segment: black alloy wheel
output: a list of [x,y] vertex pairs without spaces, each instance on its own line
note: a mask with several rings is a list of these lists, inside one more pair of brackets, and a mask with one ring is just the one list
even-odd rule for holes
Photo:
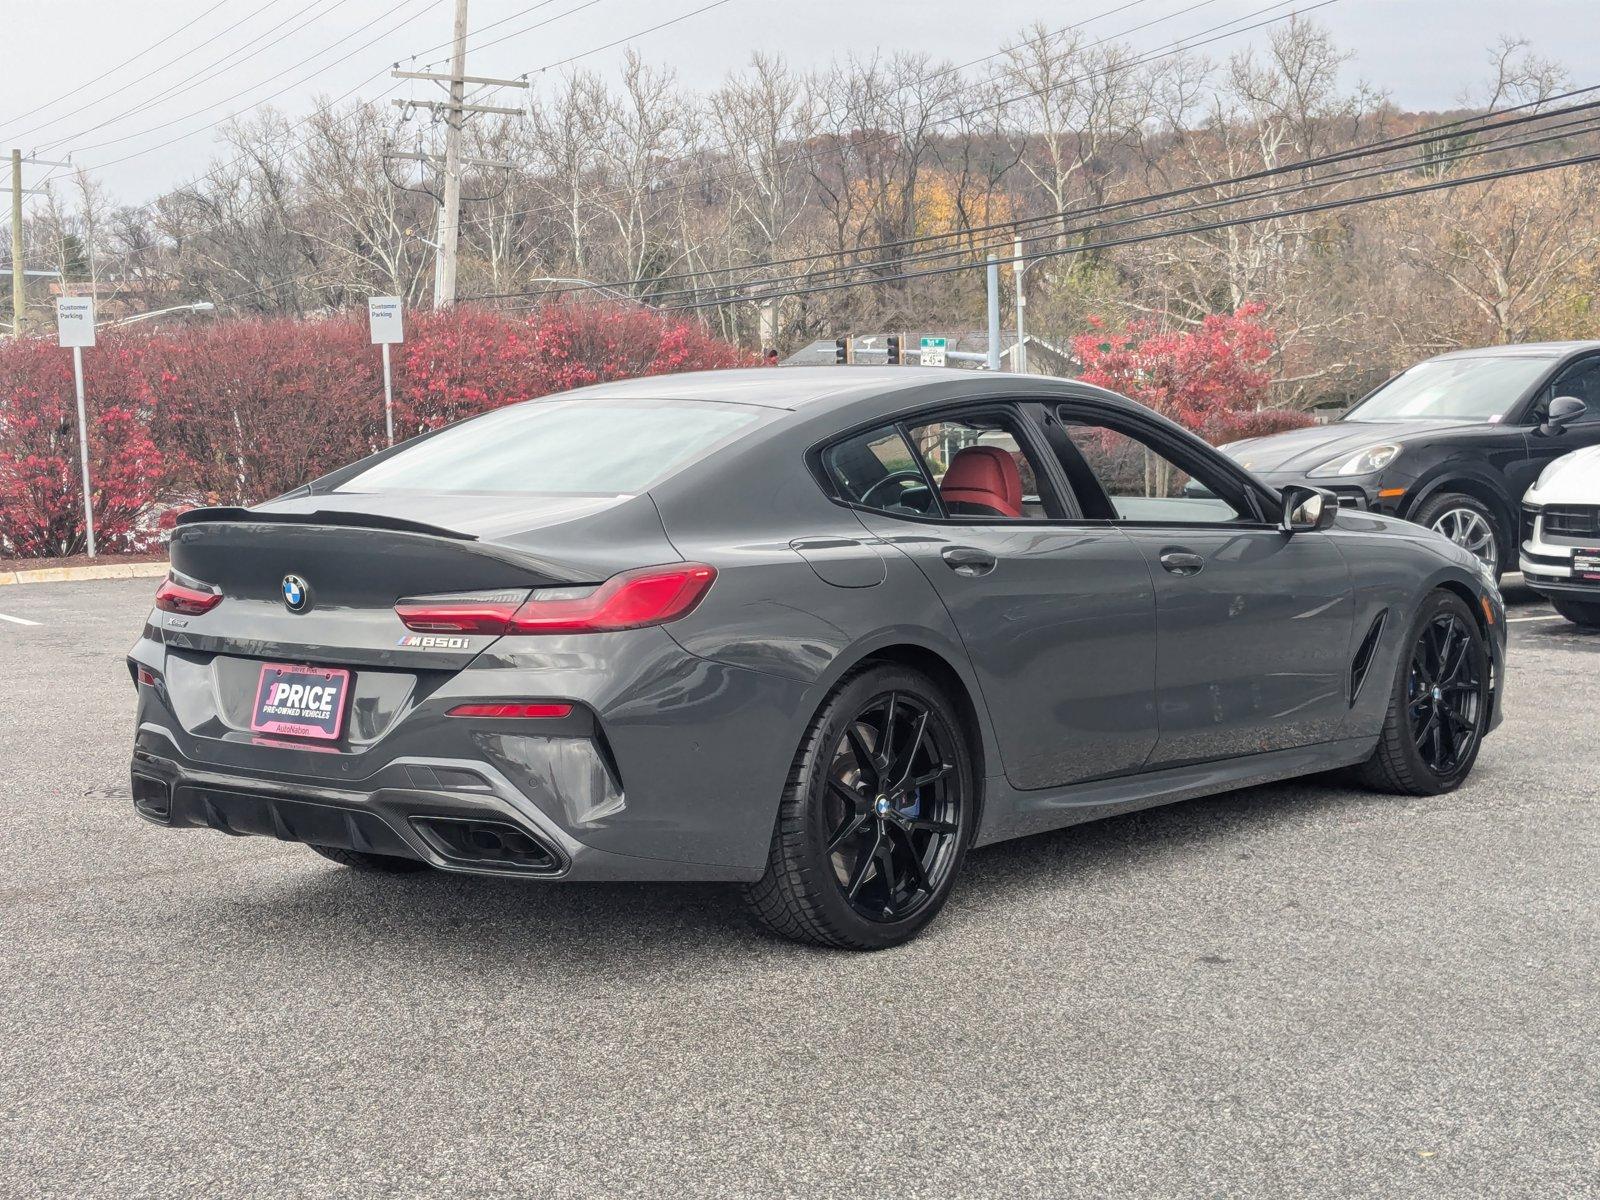
[[1484,632],[1464,599],[1442,589],[1429,595],[1409,626],[1408,640],[1399,647],[1399,663],[1376,749],[1357,772],[1362,782],[1380,791],[1430,796],[1451,790],[1464,781],[1474,765],[1489,721],[1492,692],[1492,664]]
[[1473,635],[1458,613],[1446,610],[1426,623],[1412,650],[1407,691],[1410,728],[1419,755],[1429,770],[1441,777],[1451,776],[1472,754],[1480,732],[1481,710],[1485,702],[1484,667],[1478,660]]
[[766,873],[745,891],[748,904],[756,919],[772,931],[797,940],[843,948],[870,950],[904,944],[932,920],[949,896],[975,825],[975,770],[961,720],[944,692],[928,677],[902,666],[884,664],[869,667],[843,680],[813,720],[797,754],[779,811]]
[[953,733],[934,720],[933,711],[913,694],[893,691],[874,699],[847,724],[834,749],[828,784],[828,822],[832,830],[825,848],[839,886],[851,908],[869,921],[892,922],[907,919],[939,891],[955,864],[962,798],[954,783],[955,768],[949,743]]

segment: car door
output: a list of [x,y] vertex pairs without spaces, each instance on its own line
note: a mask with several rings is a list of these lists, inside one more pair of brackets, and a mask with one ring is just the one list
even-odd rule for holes
[[[1571,451],[1600,444],[1600,354],[1579,359],[1565,367],[1540,392],[1530,407],[1525,435],[1527,458],[1511,480],[1514,498],[1519,499],[1534,483],[1546,465]],[[1539,427],[1547,415],[1550,403],[1556,396],[1572,396],[1586,403],[1587,411],[1582,418],[1551,434],[1541,432]]]
[[1052,470],[1040,469],[1049,458],[1016,407],[991,405],[919,417],[859,433],[822,452],[823,466],[839,498],[852,505],[869,533],[912,559],[939,594],[965,644],[993,725],[1007,779],[1018,789],[1036,789],[1138,771],[1155,744],[1155,600],[1149,569],[1139,548],[1119,529],[1077,519],[1069,493]]
[[1075,483],[1084,512],[1104,517],[1140,549],[1151,571],[1156,595],[1158,740],[1146,769],[1241,756],[1333,740],[1342,735],[1347,709],[1352,643],[1353,599],[1348,568],[1331,532],[1284,534],[1267,516],[1264,497],[1206,445],[1136,414],[1073,401],[1054,412],[1060,428],[1051,439]]

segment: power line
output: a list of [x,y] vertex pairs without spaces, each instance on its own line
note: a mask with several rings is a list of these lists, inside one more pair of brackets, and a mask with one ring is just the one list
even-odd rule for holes
[[[389,37],[427,13],[429,7],[434,4],[436,0],[422,0],[424,7],[418,9],[391,27],[339,58],[318,68],[309,74],[282,88],[254,102],[250,107],[256,107],[297,88],[310,80],[352,58],[381,41]],[[243,110],[211,122],[196,129],[175,136],[157,144],[143,149],[131,152],[118,158],[96,164],[96,169],[103,169],[110,166],[119,164],[166,147],[222,124],[241,115]],[[189,118],[184,117],[144,131],[139,134],[128,135],[113,141],[124,141],[131,137],[140,136],[160,129]],[[298,67],[326,52],[331,46],[295,65]],[[375,22],[369,22],[354,32],[359,33],[370,27]],[[223,101],[218,101],[219,105],[225,103],[245,93],[241,92]],[[363,82],[368,82],[382,74],[381,70]],[[192,116],[208,110],[203,109],[187,115]],[[391,15],[394,10],[389,10],[385,15]],[[245,90],[246,92],[254,90],[253,87]],[[107,142],[100,145],[114,144]],[[207,108],[218,106],[213,104]]]
[[[96,83],[112,75],[180,35],[196,24],[227,4],[229,0],[218,0],[213,5],[185,23],[177,29],[114,66],[50,100],[36,106],[17,115],[14,120],[24,120],[53,106],[58,103],[75,95]],[[45,125],[55,122],[49,121]]]
[[[1445,190],[1600,161],[1600,151],[1556,160],[1503,169],[1360,196],[1337,199],[1280,210],[1127,237],[1041,251],[1025,256],[1006,255],[996,259],[1001,264],[1068,256],[1098,250],[1167,239],[1339,209],[1396,198]],[[933,277],[987,267],[986,262],[974,262],[885,276],[864,282],[843,282],[742,297],[740,301],[751,302],[835,291],[855,287]],[[656,306],[663,311],[688,311],[725,305],[731,301],[725,299]]]
[[269,51],[344,5],[349,0],[334,0],[329,8],[291,29],[289,33],[263,43],[263,39],[291,24],[304,14],[328,0],[313,0],[272,27],[254,34],[251,41],[234,49],[201,70],[178,80],[143,100],[119,111],[115,114],[71,134],[56,136],[40,144],[47,150],[81,139],[98,130],[119,124],[175,96],[187,88],[198,87],[234,70],[245,62]]
[[711,0],[711,2],[691,11],[592,49],[575,54],[538,68],[538,74],[608,50],[632,41],[636,39],[680,23],[729,3],[729,0]]
[[[475,53],[541,28],[598,4],[602,0],[585,0],[575,6],[490,41],[475,45],[469,45],[469,52]],[[554,0],[546,0],[523,12],[545,7]],[[495,27],[491,25],[476,33]],[[505,23],[501,21],[494,25]],[[427,54],[432,51],[422,51]]]
[[[1354,167],[1326,177],[1282,185],[1240,195],[1219,197],[1202,203],[1129,216],[1099,224],[1012,238],[1013,247],[1120,227],[1238,206],[1246,203],[1363,180],[1405,174],[1416,170],[1566,140],[1578,135],[1600,131],[1600,119],[1590,117],[1569,123],[1561,130],[1464,149],[1447,155],[1424,156],[1405,162],[1374,167]],[[1005,239],[996,239],[980,245],[966,245],[896,260],[862,263],[790,278],[722,286],[725,292],[733,287],[767,287],[781,290],[780,295],[800,294],[818,282],[877,268],[929,263],[1005,249]],[[679,295],[699,295],[708,288],[684,288],[651,295],[652,304]],[[860,281],[862,287],[885,281],[884,276]],[[724,303],[737,302],[745,297],[723,295]],[[1005,261],[1031,258],[1013,252]]]
[[[252,20],[261,13],[284,1],[282,0],[268,0],[259,10],[247,14],[239,20],[219,31],[197,45],[179,53],[179,54],[128,83],[96,97],[63,114],[40,123],[16,135],[17,141],[41,129],[47,128],[81,112],[114,96],[149,79],[186,58],[202,50],[229,33]],[[95,79],[77,88],[74,92],[82,90],[99,80]],[[222,7],[222,3],[205,12],[202,16],[208,15],[218,7]],[[103,78],[115,72],[108,72],[97,78]],[[124,65],[134,60],[130,58]],[[224,5],[229,0],[223,0]],[[41,111],[35,108],[34,112]],[[134,58],[140,57],[137,54]],[[163,44],[159,42],[155,45]],[[155,49],[154,45],[150,49]]]
[[[1113,69],[1129,69],[1207,45],[1333,4],[1339,0],[1320,0],[1309,7],[1268,18],[1238,29],[1228,27],[1283,7],[1296,0],[1275,0],[1261,8],[1218,24],[1189,37],[1177,39],[1116,67],[1090,72],[1061,81],[1046,89],[1035,89],[1002,99],[981,109],[960,111],[931,123],[932,128],[947,125],[979,112],[996,110],[1024,100],[1101,77]],[[658,190],[657,195],[739,178],[744,172],[728,171],[723,173],[697,177],[689,181]],[[547,204],[481,219],[470,224],[482,224],[488,220],[505,221],[519,216],[538,215],[561,211],[564,206]],[[790,166],[818,162],[825,152],[798,153],[779,160],[774,166]],[[1215,0],[1197,0],[1183,9],[1159,19],[1163,21],[1190,14]],[[853,145],[857,148],[892,136],[887,130],[864,134]],[[1127,35],[1130,29],[1098,39],[1082,49],[1093,49]],[[1053,32],[1054,37],[1111,14],[1103,13]],[[919,78],[918,84],[928,83],[955,68],[945,68]],[[687,162],[691,156],[686,155],[660,163],[662,169]]]
[[[1034,216],[973,226],[944,233],[922,235],[843,250],[826,251],[736,267],[718,267],[649,278],[600,281],[607,288],[620,289],[815,262],[930,243],[949,244],[952,239],[1003,230],[1008,236],[1042,225],[1053,225],[1066,219],[1080,220],[1135,206],[1170,200],[1292,173],[1467,136],[1506,129],[1600,108],[1600,100],[1538,112],[1526,112],[1560,100],[1600,91],[1600,85],[1591,85],[1554,96],[1467,118],[1459,118],[1407,134],[1393,136],[1327,154],[1190,185],[1073,210],[1060,210]],[[768,279],[743,279],[722,286],[745,288],[789,281],[779,277]],[[820,275],[855,271],[888,264],[870,263],[841,264]],[[1082,232],[1057,226],[1030,241]],[[480,299],[515,298],[535,293],[515,292],[483,295]],[[542,298],[581,289],[567,288],[538,292]],[[966,246],[939,252],[942,256],[973,251]],[[1150,220],[1158,213],[1123,220]],[[702,289],[677,289],[683,293]],[[655,292],[655,296],[678,294]]]

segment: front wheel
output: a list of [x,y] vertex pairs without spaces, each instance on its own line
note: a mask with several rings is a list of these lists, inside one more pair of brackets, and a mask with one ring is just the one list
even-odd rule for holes
[[1426,501],[1411,517],[1413,521],[1440,533],[1479,559],[1498,582],[1501,575],[1501,548],[1510,545],[1500,522],[1488,506],[1473,496],[1456,493],[1443,493]]
[[821,707],[795,757],[780,806],[765,875],[746,890],[746,902],[758,922],[774,932],[799,941],[839,948],[877,950],[906,943],[931,921],[946,901],[962,862],[975,820],[973,763],[959,719],[949,700],[928,677],[905,668],[883,664],[848,677]]
[[1491,659],[1485,639],[1468,605],[1454,593],[1436,590],[1423,603],[1408,632],[1378,744],[1371,758],[1357,770],[1362,782],[1376,790],[1413,795],[1433,795],[1453,790],[1468,776],[1476,760],[1489,719],[1491,696]]
[[1600,629],[1600,601],[1587,601],[1575,600],[1564,597],[1552,597],[1551,602],[1556,611],[1567,620],[1581,627]]

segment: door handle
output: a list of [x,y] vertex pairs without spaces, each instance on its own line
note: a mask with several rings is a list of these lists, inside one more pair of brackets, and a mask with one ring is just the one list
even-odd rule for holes
[[1163,568],[1174,575],[1183,576],[1191,576],[1200,573],[1206,563],[1202,555],[1186,551],[1171,550],[1161,553],[1159,560]]
[[960,545],[951,545],[942,549],[941,556],[946,564],[957,574],[967,578],[985,576],[996,568],[998,559],[992,553],[975,547]]

